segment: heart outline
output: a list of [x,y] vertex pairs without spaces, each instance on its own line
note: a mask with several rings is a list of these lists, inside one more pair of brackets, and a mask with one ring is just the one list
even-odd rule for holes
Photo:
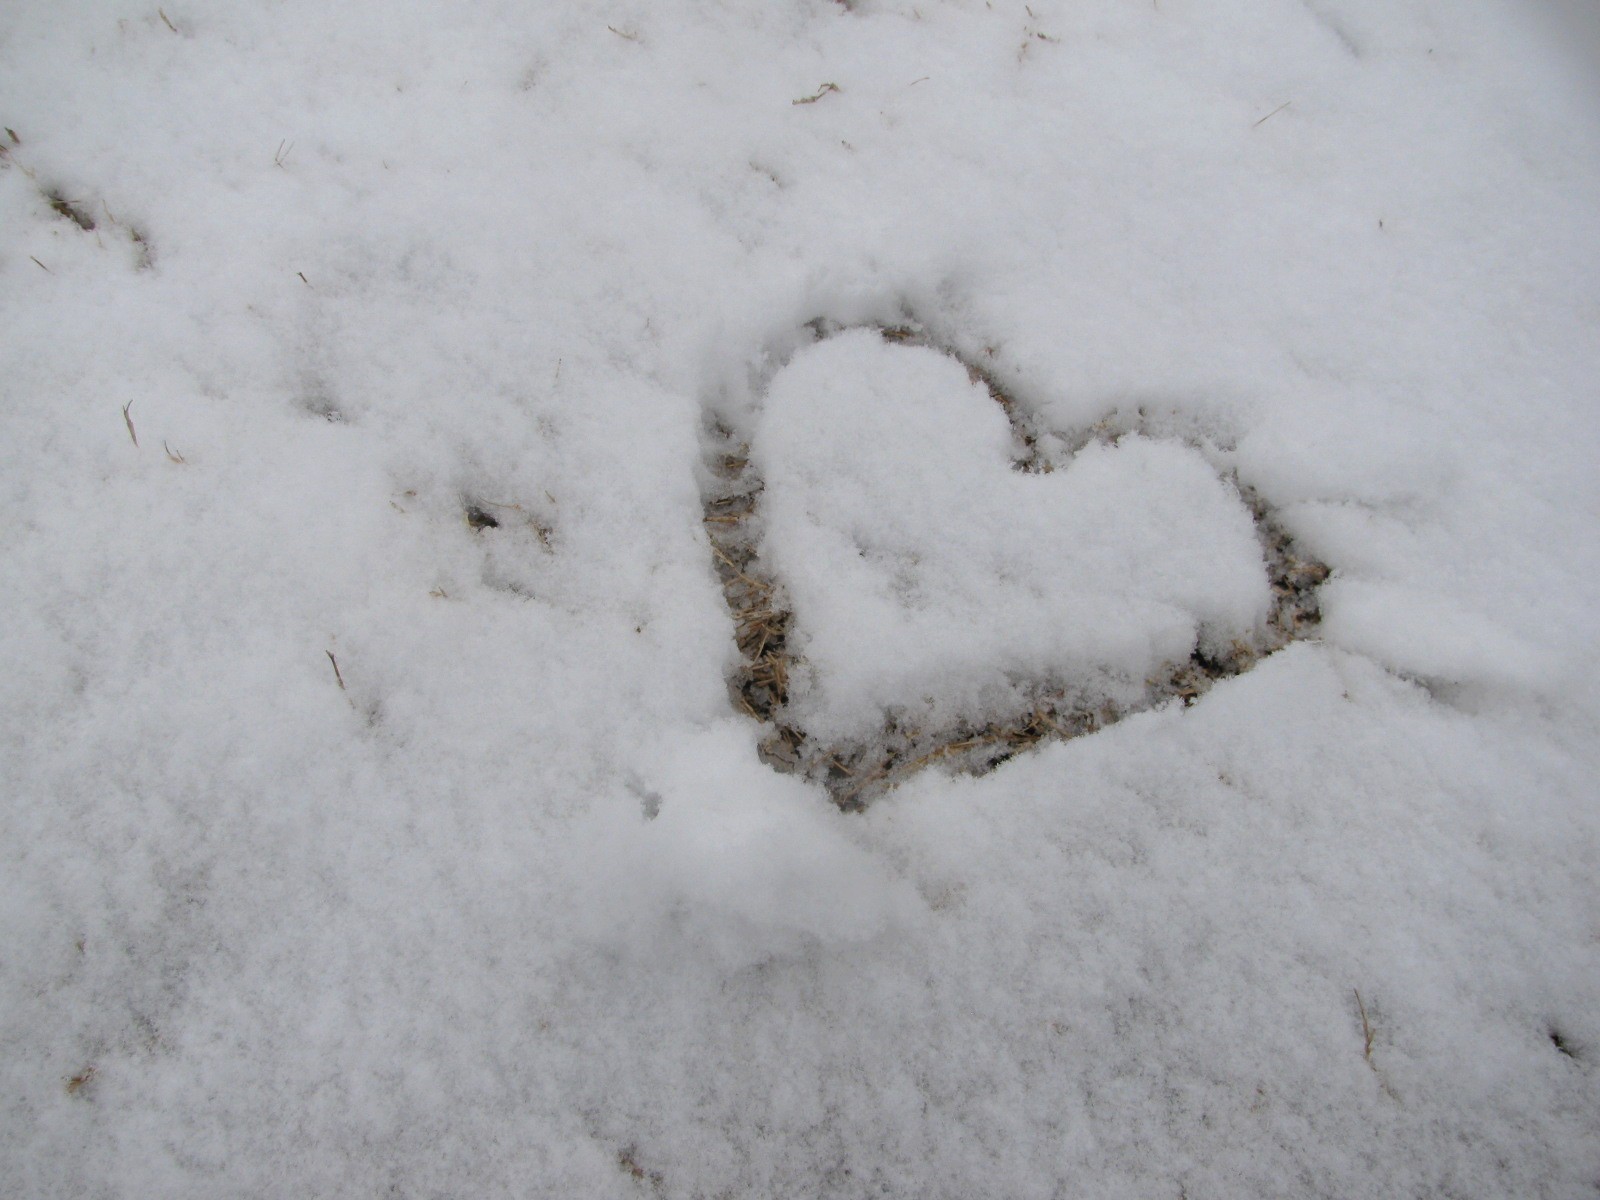
[[1187,708],[1219,681],[1242,674],[1288,644],[1313,636],[1321,618],[1318,589],[1332,574],[1326,563],[1301,553],[1269,502],[1230,467],[1217,464],[1200,439],[1160,429],[1142,408],[1132,415],[1117,410],[1068,438],[1049,428],[987,367],[907,310],[894,322],[813,320],[800,327],[767,377],[769,381],[798,351],[854,329],[871,330],[887,344],[929,348],[958,363],[1002,410],[1014,436],[1013,468],[1038,475],[1062,467],[1087,446],[1137,436],[1181,442],[1200,452],[1249,512],[1264,557],[1271,598],[1268,617],[1252,634],[1238,638],[1223,652],[1197,645],[1187,661],[1165,663],[1137,700],[1122,703],[1043,676],[1023,682],[1022,693],[1031,703],[978,726],[967,722],[940,729],[906,727],[891,708],[876,735],[824,744],[805,729],[789,710],[794,614],[782,582],[763,569],[759,559],[760,498],[765,486],[751,462],[749,441],[709,408],[703,447],[702,513],[713,563],[733,624],[737,661],[728,676],[729,700],[737,711],[772,728],[760,740],[761,757],[771,768],[821,784],[842,811],[861,811],[877,797],[934,763],[980,775],[1039,743],[1088,735],[1130,716],[1175,701]]

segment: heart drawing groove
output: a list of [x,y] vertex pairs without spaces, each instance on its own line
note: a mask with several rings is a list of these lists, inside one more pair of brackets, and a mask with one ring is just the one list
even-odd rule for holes
[[728,682],[733,707],[768,727],[759,746],[765,763],[823,786],[842,809],[857,810],[928,765],[981,775],[1035,744],[1087,735],[1135,713],[1173,702],[1189,706],[1218,681],[1241,674],[1290,642],[1312,636],[1320,621],[1318,590],[1330,568],[1300,551],[1265,499],[1240,478],[1211,441],[1144,413],[1116,413],[1070,437],[1050,429],[988,367],[912,317],[898,323],[845,325],[821,319],[806,325],[798,348],[777,367],[753,411],[707,416],[702,517],[738,647]]

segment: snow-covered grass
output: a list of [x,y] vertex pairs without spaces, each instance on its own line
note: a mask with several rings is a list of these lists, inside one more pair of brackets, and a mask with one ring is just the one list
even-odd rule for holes
[[[1583,36],[1515,0],[1032,0],[609,0],[588,4],[15,2],[0,17],[0,554],[0,1190],[21,1196],[1588,1196],[1600,1189],[1600,538],[1600,108]],[[887,720],[971,728],[1061,688],[1129,714],[1082,737],[1041,736],[981,776],[939,756],[849,814],[818,780],[772,767],[771,730],[729,697],[744,660],[705,520],[725,439],[750,447],[750,551],[787,609],[788,712],[818,739],[871,739]],[[1314,590],[1321,621],[1195,696],[1150,687],[1261,633],[1274,604],[1258,509],[1331,577]],[[1016,472],[1020,418],[1055,471]],[[912,318],[938,345],[893,344],[871,332]]]

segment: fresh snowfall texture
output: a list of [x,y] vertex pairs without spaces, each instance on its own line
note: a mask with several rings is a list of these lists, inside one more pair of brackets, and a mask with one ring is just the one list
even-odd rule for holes
[[[1594,1197],[1600,1189],[1600,95],[1579,28],[1534,0],[641,0],[381,4],[368,0],[9,0],[0,17],[0,1192],[15,1197]],[[1186,705],[1172,698],[1085,737],[1047,740],[980,776],[929,765],[854,814],[757,753],[766,729],[729,700],[738,653],[704,522],[712,430],[742,438],[763,478],[760,557],[793,603],[794,709],[824,734],[868,732],[906,705],[971,721],[1030,679],[1126,692],[1210,640],[1250,635],[1270,593],[1244,487],[1330,576],[1319,627]],[[1054,444],[1053,473],[1013,471],[1014,429],[953,355],[873,332],[906,323],[983,362]]]
[[872,729],[875,714],[923,696],[953,718],[982,709],[986,683],[1032,672],[1093,679],[1112,666],[1139,680],[1189,656],[1202,623],[1212,638],[1252,628],[1267,605],[1267,581],[1250,514],[1197,453],[1182,445],[1132,438],[1112,449],[1092,442],[1063,470],[1039,476],[1012,469],[1013,434],[1000,405],[958,363],[930,348],[885,346],[875,334],[858,329],[804,351],[770,382],[753,450],[765,487],[760,506],[766,529],[761,558],[788,586],[800,624],[807,729],[826,737]]

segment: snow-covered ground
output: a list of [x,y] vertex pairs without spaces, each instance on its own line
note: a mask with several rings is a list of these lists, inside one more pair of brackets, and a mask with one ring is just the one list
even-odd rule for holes
[[[1582,1197],[1600,1186],[1600,87],[1575,30],[1517,0],[599,0],[595,4],[12,0],[0,22],[0,1193],[21,1196]],[[739,710],[740,645],[716,543],[717,456],[731,446],[759,472],[744,564],[785,614],[789,714],[821,743],[925,720],[959,736],[1053,689],[1123,718],[1071,740],[1048,735],[981,775],[939,752],[852,813],[814,776],[773,769],[772,727]],[[1322,620],[1192,696],[1145,682],[1265,629],[1274,585],[1248,497],[1317,565]],[[1018,471],[1021,421],[1054,471]]]

